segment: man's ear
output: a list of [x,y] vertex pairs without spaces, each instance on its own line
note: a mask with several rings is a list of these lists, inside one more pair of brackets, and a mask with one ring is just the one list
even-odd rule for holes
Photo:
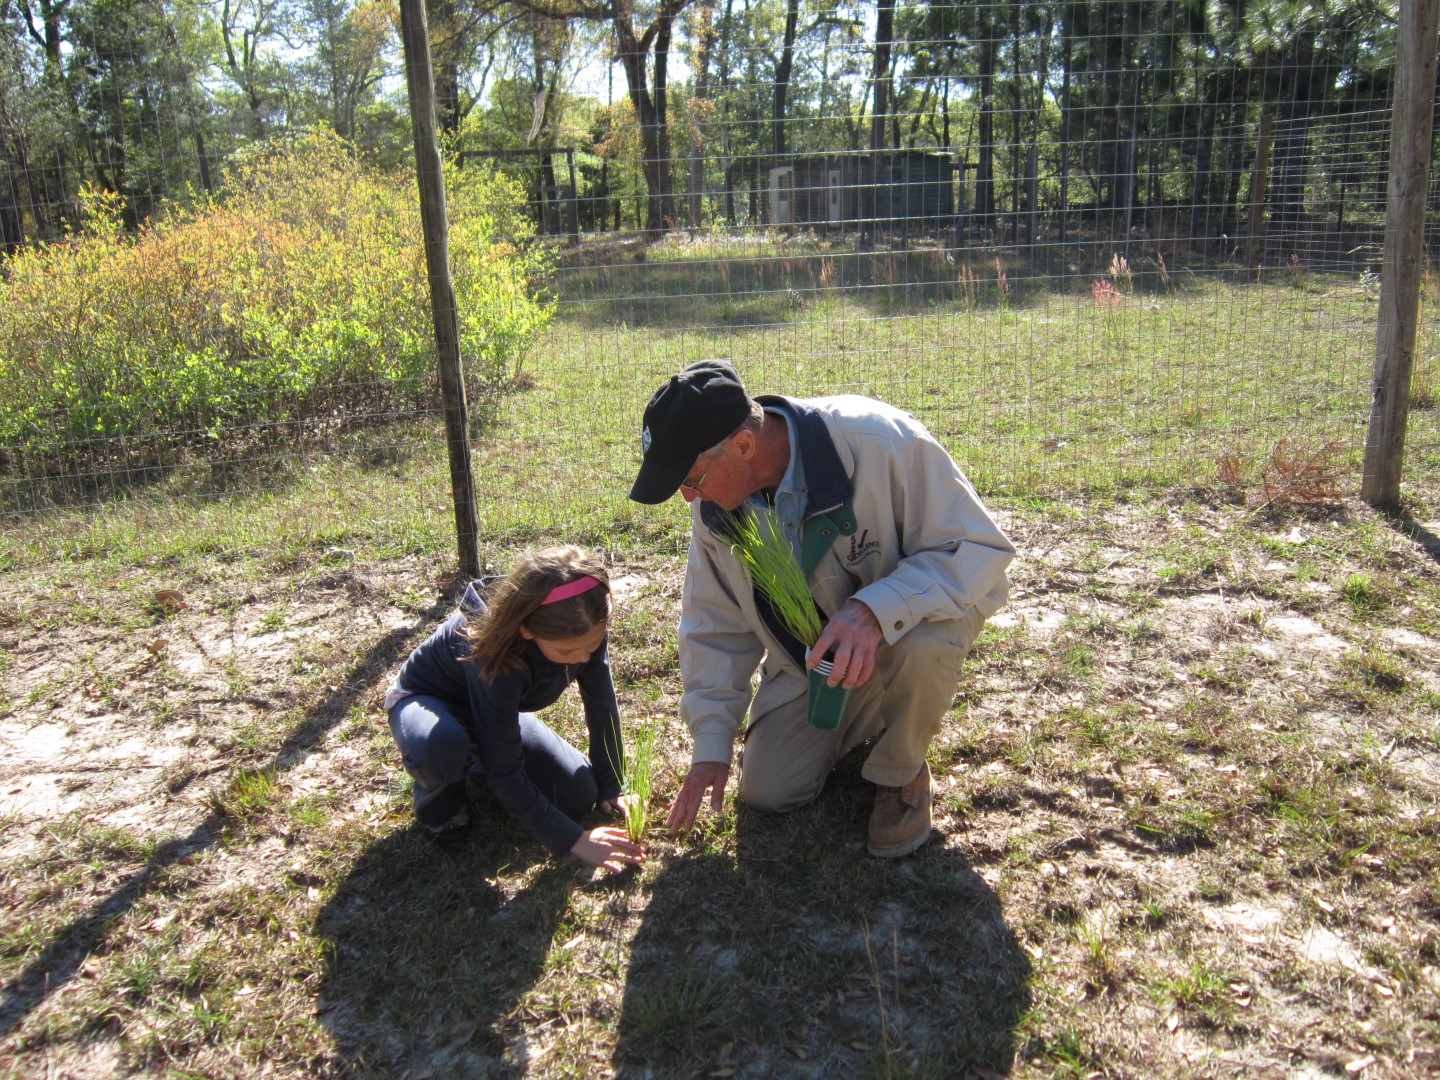
[[742,459],[747,459],[754,456],[757,446],[757,442],[754,430],[747,427],[731,436],[731,447],[733,451],[739,454]]

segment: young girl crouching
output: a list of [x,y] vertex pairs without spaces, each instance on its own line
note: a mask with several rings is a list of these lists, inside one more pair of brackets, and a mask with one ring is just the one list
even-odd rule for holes
[[[609,664],[606,633],[611,610],[608,572],[599,557],[573,546],[560,546],[523,558],[503,580],[470,584],[457,611],[408,657],[385,699],[391,729],[413,783],[416,818],[442,846],[453,847],[471,828],[464,783],[468,772],[481,774],[501,806],[557,854],[572,854],[592,866],[618,869],[645,861],[644,851],[618,827],[581,828],[574,821],[597,805],[606,813],[624,812],[620,779],[623,757],[617,702]],[[589,759],[551,730],[535,713],[555,702],[572,682],[578,685],[589,733]]]

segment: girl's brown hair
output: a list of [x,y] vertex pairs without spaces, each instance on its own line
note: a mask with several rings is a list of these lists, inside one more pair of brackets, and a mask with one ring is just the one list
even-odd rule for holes
[[[492,681],[504,672],[524,666],[521,656],[525,641],[521,634],[522,626],[538,639],[563,640],[579,637],[608,622],[611,612],[608,570],[600,557],[571,544],[545,549],[522,559],[486,596],[487,611],[465,629],[472,645],[467,660],[478,665],[484,678]],[[554,588],[587,576],[597,580],[599,585],[577,595],[547,605],[544,601]]]

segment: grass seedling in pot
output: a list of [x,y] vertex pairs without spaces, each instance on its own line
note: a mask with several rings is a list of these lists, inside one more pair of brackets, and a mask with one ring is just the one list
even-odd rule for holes
[[765,596],[788,631],[808,650],[820,636],[823,626],[807,582],[790,544],[774,515],[769,513],[750,512],[737,515],[731,537],[732,549],[747,573],[753,587]]
[[[754,588],[766,599],[785,628],[804,647],[808,657],[823,629],[822,617],[810,593],[809,585],[790,544],[773,514],[752,513],[736,517],[731,535],[732,549],[744,568]],[[828,686],[828,680],[833,674],[829,657],[820,660],[808,674],[807,719],[813,726],[834,731],[842,721],[849,693],[842,685]]]

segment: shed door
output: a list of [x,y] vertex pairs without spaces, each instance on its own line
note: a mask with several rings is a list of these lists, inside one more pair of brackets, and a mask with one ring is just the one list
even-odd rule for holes
[[832,222],[843,220],[842,182],[840,169],[830,169],[827,175],[827,219]]
[[770,173],[771,185],[771,224],[778,225],[790,224],[793,220],[793,195],[794,171],[792,166],[773,168]]

